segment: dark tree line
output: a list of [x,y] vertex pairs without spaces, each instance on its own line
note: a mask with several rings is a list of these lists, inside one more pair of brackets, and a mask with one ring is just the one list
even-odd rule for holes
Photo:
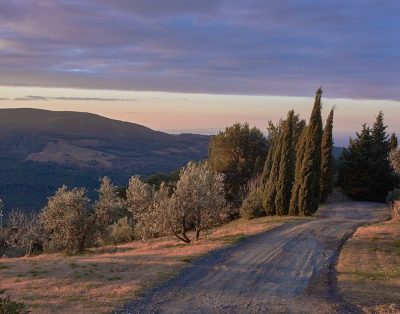
[[384,202],[386,199],[388,192],[394,189],[398,183],[398,179],[395,175],[389,159],[390,151],[397,147],[397,137],[393,134],[390,139],[386,131],[387,126],[384,125],[384,115],[380,111],[372,128],[364,124],[360,132],[356,133],[356,138],[349,141],[349,147],[343,151],[339,164],[339,175],[338,184],[343,190],[345,194],[354,199],[358,200]]

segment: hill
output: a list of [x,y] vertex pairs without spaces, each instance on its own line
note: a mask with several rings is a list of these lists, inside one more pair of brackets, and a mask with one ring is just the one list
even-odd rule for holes
[[209,136],[190,134],[173,135],[156,131],[138,124],[119,121],[88,113],[51,111],[34,109],[0,109],[0,196],[9,208],[38,209],[46,203],[47,196],[52,195],[57,188],[64,184],[71,186],[84,186],[92,191],[98,186],[98,178],[107,174],[118,184],[126,184],[129,177],[136,174],[143,175],[159,172],[170,172],[184,165],[190,160],[200,160],[207,157]]

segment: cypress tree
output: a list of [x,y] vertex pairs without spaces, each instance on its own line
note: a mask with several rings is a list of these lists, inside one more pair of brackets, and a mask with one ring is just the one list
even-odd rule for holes
[[274,154],[276,145],[277,145],[282,127],[282,121],[280,121],[278,125],[274,125],[270,120],[267,127],[268,133],[268,137],[267,139],[269,147],[268,153],[265,162],[262,175],[262,184],[266,186],[272,167]]
[[325,202],[329,194],[332,193],[333,187],[333,157],[332,153],[333,147],[333,138],[332,133],[333,127],[334,107],[330,112],[330,113],[327,119],[323,134],[321,148],[321,203]]
[[306,127],[302,130],[296,149],[295,173],[295,178],[292,190],[289,208],[289,215],[295,216],[299,216],[299,193],[302,181],[301,174],[302,161],[303,161],[306,145],[307,128]]
[[317,210],[320,202],[320,184],[321,162],[321,151],[322,129],[321,106],[322,89],[320,87],[316,93],[313,111],[312,111],[305,141],[305,150],[300,171],[300,178],[302,179],[301,186],[299,190],[299,215],[311,215]]
[[278,215],[288,215],[292,187],[294,178],[294,152],[293,141],[294,129],[296,121],[295,120],[294,112],[293,110],[288,113],[286,122],[285,123],[282,135],[281,146],[281,151],[279,165],[279,175],[277,179],[276,186],[276,192],[275,205],[276,211]]
[[398,145],[398,141],[397,137],[395,133],[392,133],[392,134],[389,141],[389,145],[390,151],[397,149]]
[[283,134],[281,133],[276,144],[274,145],[274,149],[272,155],[272,163],[268,178],[264,188],[263,197],[263,206],[265,210],[267,215],[275,215],[276,213],[275,201],[277,190],[277,179],[279,175],[280,169],[279,170],[280,164],[280,159],[282,148]]

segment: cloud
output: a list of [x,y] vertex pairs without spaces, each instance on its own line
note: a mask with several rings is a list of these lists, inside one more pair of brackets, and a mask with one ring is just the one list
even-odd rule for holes
[[109,98],[89,97],[52,97],[36,96],[28,95],[30,96],[20,97],[14,98],[14,100],[19,101],[41,101],[56,100],[77,101],[104,101],[106,102],[111,101],[109,102],[118,101],[136,101],[136,99],[126,98]]
[[48,99],[47,97],[37,96],[27,96],[25,97],[20,97],[14,98],[14,100],[19,101],[47,101]]
[[400,22],[398,15],[400,3],[394,0],[361,2],[343,0],[318,2],[309,0],[272,1],[254,0],[245,1],[223,0],[156,0],[142,1],[120,0],[79,0],[41,1],[22,0],[0,2],[0,85],[75,87],[82,88],[247,94],[262,94],[308,96],[322,84],[330,97],[377,98],[393,99],[400,97],[399,61],[400,42],[396,40]]

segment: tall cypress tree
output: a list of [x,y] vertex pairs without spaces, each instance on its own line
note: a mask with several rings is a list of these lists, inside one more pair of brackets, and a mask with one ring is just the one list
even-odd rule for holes
[[325,202],[328,196],[333,190],[333,156],[332,152],[333,148],[333,138],[332,133],[333,129],[334,107],[330,112],[330,113],[327,119],[323,134],[322,140],[321,151],[321,203]]
[[307,129],[304,157],[302,161],[302,165],[300,171],[300,177],[302,180],[299,192],[299,215],[311,215],[317,210],[320,202],[320,184],[321,162],[321,151],[322,129],[321,106],[322,89],[320,87],[316,93],[314,105],[311,115],[309,125]]
[[281,151],[279,165],[279,175],[277,179],[276,186],[276,192],[275,205],[276,211],[278,215],[288,215],[292,187],[294,178],[294,151],[293,142],[294,130],[296,121],[295,120],[294,112],[293,110],[288,113],[285,123],[282,135],[281,146]]
[[277,143],[274,146],[274,150],[272,154],[271,167],[268,178],[264,187],[263,196],[263,206],[265,210],[267,215],[275,215],[276,213],[275,201],[277,190],[277,179],[279,175],[280,169],[280,158],[282,151],[283,132],[279,135]]
[[308,128],[304,127],[299,138],[296,148],[295,174],[295,179],[293,184],[291,196],[289,208],[289,215],[295,216],[299,215],[299,193],[301,186],[302,181],[301,174],[302,161],[303,161],[306,145],[306,141],[307,129]]

